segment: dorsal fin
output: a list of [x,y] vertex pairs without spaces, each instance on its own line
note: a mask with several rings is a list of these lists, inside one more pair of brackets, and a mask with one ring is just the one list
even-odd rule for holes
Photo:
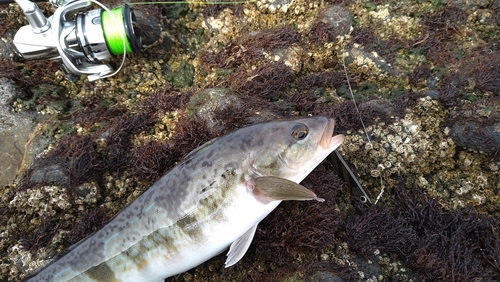
[[216,137],[206,142],[194,149],[185,156],[183,160],[184,161],[190,160],[195,154],[202,151],[212,145],[219,137]]

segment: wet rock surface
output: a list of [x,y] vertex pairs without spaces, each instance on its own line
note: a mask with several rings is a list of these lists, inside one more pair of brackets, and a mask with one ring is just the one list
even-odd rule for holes
[[352,18],[351,14],[348,9],[341,6],[329,6],[319,13],[313,24],[310,31],[309,38],[312,42],[316,43],[333,42],[337,39],[337,36],[343,36],[349,33],[352,27]]
[[27,96],[23,92],[16,88],[8,79],[0,78],[0,148],[0,158],[2,161],[0,165],[0,185],[5,185],[11,182],[18,171],[22,166],[25,153],[25,144],[35,125],[36,114],[32,113],[14,113],[12,106],[13,102],[22,97]]
[[[346,140],[339,150],[376,206],[352,195],[327,160],[302,183],[327,200],[323,203],[284,202],[260,224],[249,252],[232,268],[224,268],[225,253],[168,281],[495,281],[500,279],[498,260],[500,256],[500,166],[498,161],[499,127],[500,6],[498,1],[343,1],[263,0],[241,4],[193,4],[135,5],[146,48],[140,53],[127,55],[125,67],[114,77],[89,83],[85,76],[70,84],[54,61],[23,61],[10,55],[13,34],[27,22],[16,5],[2,6],[0,17],[1,59],[0,132],[29,134],[1,145],[11,158],[3,163],[22,170],[18,178],[6,177],[0,195],[0,280],[17,281],[46,262],[46,258],[56,254],[92,232],[141,193],[199,144],[243,126],[265,120],[322,114],[336,119],[336,132],[346,134]],[[47,16],[54,11],[47,2],[39,4]],[[16,151],[26,147],[30,153],[28,161]],[[117,67],[122,59],[117,57],[108,62]],[[351,88],[358,106],[353,103]]]
[[0,57],[3,58],[13,58],[15,55],[14,49],[12,45],[9,43],[13,40],[15,32],[12,30],[8,30],[10,31],[5,32],[0,41]]
[[450,136],[456,144],[463,147],[485,152],[492,153],[500,151],[500,98],[495,97],[474,102],[466,105],[458,110],[454,111],[450,114]]
[[219,132],[223,127],[223,120],[217,120],[215,117],[215,111],[227,111],[227,107],[231,106],[241,110],[242,105],[237,96],[230,93],[228,89],[220,88],[211,88],[195,94],[192,97],[186,108],[188,117],[197,118],[204,121],[213,133]]

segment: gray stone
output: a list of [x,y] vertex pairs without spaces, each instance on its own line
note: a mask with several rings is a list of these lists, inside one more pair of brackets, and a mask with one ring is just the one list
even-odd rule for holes
[[470,8],[486,8],[490,5],[491,5],[493,1],[489,0],[452,0],[454,1],[450,1],[450,3],[451,5],[460,7],[465,9]]
[[320,20],[328,24],[332,29],[336,30],[337,35],[344,35],[349,33],[351,28],[352,22],[352,18],[350,12],[345,7],[337,6],[331,6],[325,10],[321,19]]
[[[141,36],[143,46],[150,46],[157,42],[161,37],[162,25],[161,21],[156,17],[148,10],[141,11],[136,9],[134,13],[136,17],[137,24],[135,28],[136,28]],[[167,49],[170,50],[171,48]]]
[[461,147],[492,153],[500,151],[500,97],[480,100],[466,105],[459,109],[455,110],[450,113],[451,118],[448,122],[450,125],[450,131],[449,135],[454,142]]
[[0,187],[12,181],[15,175],[24,164],[23,160],[25,151],[25,145],[35,124],[36,113],[18,113],[14,112],[11,105],[17,98],[24,96],[24,93],[13,86],[7,78],[0,78],[0,161]]
[[306,279],[306,282],[340,282],[344,281],[335,273],[326,271],[320,271],[313,273],[311,276]]
[[0,110],[3,110],[8,109],[10,112],[10,108],[13,102],[17,99],[25,96],[23,92],[18,89],[13,85],[11,83],[8,78],[0,78]]
[[59,165],[52,165],[50,166],[38,167],[31,173],[30,178],[30,182],[38,184],[50,184],[66,186],[69,185],[69,179],[65,172],[64,173],[64,168]]
[[485,152],[492,153],[500,150],[500,121],[490,125],[484,125],[482,122],[468,121],[458,122],[451,127],[450,136],[455,143],[460,146]]
[[427,90],[422,93],[423,94],[430,97],[430,98],[434,100],[438,100],[440,95],[440,92],[437,90]]
[[230,93],[228,89],[222,88],[210,88],[194,94],[187,106],[187,113],[190,118],[196,117],[204,121],[213,132],[217,132],[221,127],[223,121],[219,121],[215,119],[214,111],[218,110],[222,111],[231,105],[239,108],[241,107],[241,103],[236,95]]
[[15,31],[11,30],[9,30],[5,32],[0,41],[0,58],[11,58],[15,56],[17,56],[14,50],[12,42],[15,34]]
[[322,44],[326,42],[336,42],[339,36],[343,36],[350,33],[352,25],[352,17],[349,11],[345,7],[337,6],[329,6],[329,7],[321,11],[318,15],[314,22],[308,35],[311,42],[315,44]]

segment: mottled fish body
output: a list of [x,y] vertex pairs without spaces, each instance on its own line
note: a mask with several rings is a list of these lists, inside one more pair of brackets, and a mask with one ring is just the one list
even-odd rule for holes
[[266,216],[283,200],[320,200],[313,192],[298,184],[327,156],[342,143],[344,135],[333,136],[334,120],[322,117],[285,121],[278,121],[252,125],[211,141],[195,150],[140,196],[116,215],[101,229],[72,247],[68,253],[51,263],[27,281],[162,281],[166,278],[186,271],[217,255],[230,246],[225,267],[233,265],[243,257],[252,240],[258,223]]

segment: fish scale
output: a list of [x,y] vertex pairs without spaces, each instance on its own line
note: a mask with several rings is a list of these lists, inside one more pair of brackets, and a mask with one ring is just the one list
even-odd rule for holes
[[283,200],[321,200],[313,192],[298,184],[329,154],[342,143],[344,137],[340,135],[333,136],[334,120],[322,117],[304,119],[269,122],[246,127],[208,142],[187,155],[184,160],[165,175],[140,196],[111,219],[104,227],[71,248],[68,253],[57,259],[28,279],[28,281],[163,281],[163,279],[188,270],[218,254],[230,246],[226,268],[242,258],[251,242],[258,223],[274,209]]

